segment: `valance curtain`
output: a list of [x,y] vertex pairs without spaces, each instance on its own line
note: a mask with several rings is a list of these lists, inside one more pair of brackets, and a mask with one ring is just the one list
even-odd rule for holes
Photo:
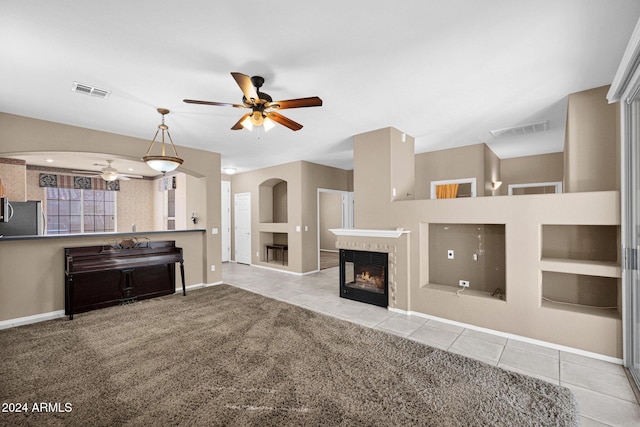
[[447,198],[456,198],[458,193],[459,184],[443,184],[436,186],[436,196],[438,199]]
[[41,173],[39,177],[39,187],[52,187],[74,189],[87,189],[111,191],[119,191],[119,180],[111,181],[106,181],[99,177],[97,178],[67,175],[47,174]]

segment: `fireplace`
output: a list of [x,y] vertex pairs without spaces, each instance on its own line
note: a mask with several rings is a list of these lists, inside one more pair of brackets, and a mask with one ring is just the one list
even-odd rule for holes
[[386,253],[340,249],[340,296],[346,298],[379,306],[388,307],[388,254]]

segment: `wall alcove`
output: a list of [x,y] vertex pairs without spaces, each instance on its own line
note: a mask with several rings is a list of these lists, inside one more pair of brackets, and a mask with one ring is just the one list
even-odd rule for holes
[[288,223],[288,202],[287,181],[277,178],[273,178],[262,182],[259,186],[259,223]]

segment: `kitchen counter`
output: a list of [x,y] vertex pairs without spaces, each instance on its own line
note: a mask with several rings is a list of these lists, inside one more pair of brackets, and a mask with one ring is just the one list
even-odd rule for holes
[[157,234],[176,233],[184,233],[197,232],[204,233],[206,229],[191,229],[189,230],[168,230],[160,231],[122,232],[100,233],[89,233],[67,234],[32,235],[20,236],[12,236],[0,237],[0,242],[7,241],[37,240],[44,239],[77,238],[101,237],[106,238],[126,236],[129,237],[144,237]]

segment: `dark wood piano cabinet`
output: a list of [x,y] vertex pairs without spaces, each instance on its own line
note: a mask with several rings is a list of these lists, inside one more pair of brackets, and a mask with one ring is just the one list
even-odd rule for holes
[[130,246],[94,246],[65,248],[65,313],[71,321],[74,314],[114,305],[126,304],[139,300],[175,293],[175,263],[179,262],[184,296],[186,294],[182,248],[175,247],[175,241],[162,241],[160,242],[147,242]]

